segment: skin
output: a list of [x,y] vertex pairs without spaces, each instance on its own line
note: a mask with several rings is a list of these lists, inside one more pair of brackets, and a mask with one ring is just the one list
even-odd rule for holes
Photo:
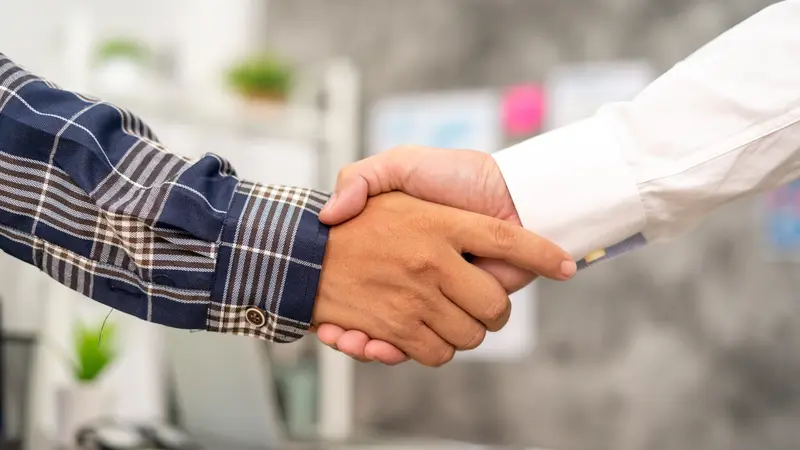
[[[361,214],[369,198],[386,192],[399,191],[420,199],[491,217],[518,228],[522,225],[502,174],[491,156],[478,151],[440,149],[409,146],[397,148],[347,166],[339,174],[335,193],[320,215],[321,222],[331,225],[344,223]],[[361,361],[379,361],[388,365],[395,365],[408,360],[408,355],[400,348],[358,327],[344,327],[324,322],[316,330],[320,341]],[[536,254],[540,265],[559,267],[558,273],[545,273],[538,269],[516,265],[496,258],[478,256],[473,261],[475,266],[493,276],[507,293],[515,292],[531,282],[539,275],[562,280],[571,278],[577,269],[571,257],[559,260],[551,254]]]

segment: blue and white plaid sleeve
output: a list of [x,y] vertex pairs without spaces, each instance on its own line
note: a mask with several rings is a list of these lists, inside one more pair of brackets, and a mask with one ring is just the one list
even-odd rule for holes
[[134,115],[111,104],[63,90],[28,72],[0,53],[0,250],[35,266],[65,286],[109,306],[142,319],[172,327],[247,335],[284,343],[300,338],[309,327],[329,228],[319,222],[318,214],[329,195],[307,189],[258,184],[240,180],[227,162],[211,154],[193,162],[167,151],[148,127]]

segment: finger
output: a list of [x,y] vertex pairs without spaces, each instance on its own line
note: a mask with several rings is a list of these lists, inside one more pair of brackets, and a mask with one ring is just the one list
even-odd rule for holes
[[350,219],[356,216],[362,212],[366,204],[368,197],[368,191],[369,187],[366,179],[358,175],[354,175],[339,182],[336,187],[335,192],[322,209],[319,216],[320,221],[328,225],[337,225]]
[[318,327],[317,334],[318,339],[324,344],[330,347],[335,348],[338,340],[340,336],[344,334],[345,330],[337,325],[323,323]]
[[364,361],[378,361],[384,364],[394,366],[410,359],[401,350],[385,341],[375,340],[368,340],[362,351],[358,345],[352,345],[359,338],[355,337],[345,337],[353,333],[360,333],[364,336],[368,336],[364,333],[356,331],[347,331],[338,326],[331,324],[323,324],[319,326],[318,337],[322,343],[355,358],[359,358],[363,355]]
[[324,207],[319,215],[320,221],[328,225],[337,225],[358,215],[365,207],[368,197],[377,195],[399,189],[404,190],[403,182],[418,162],[420,157],[427,149],[421,147],[405,146],[387,151],[348,165],[339,172],[334,194]]
[[463,310],[451,302],[446,302],[429,311],[429,315],[426,320],[426,324],[443,339],[449,343],[457,350],[470,350],[475,348],[483,342],[486,334],[486,327],[480,322],[468,314]]
[[555,244],[519,226],[494,218],[464,211],[455,211],[449,217],[452,228],[451,237],[460,253],[470,253],[476,256],[499,259],[548,278],[559,280],[570,279],[576,271],[576,264],[569,254]]
[[455,353],[455,348],[449,344],[433,331],[426,324],[421,324],[413,330],[413,336],[398,336],[397,343],[398,348],[411,358],[426,366],[438,367],[450,361],[453,357]]
[[509,294],[516,292],[534,281],[538,275],[524,269],[508,264],[501,260],[486,258],[475,258],[471,263],[493,276],[503,287]]
[[409,360],[408,356],[398,348],[393,345],[381,340],[373,339],[368,342],[365,348],[364,354],[368,358],[375,361],[378,361],[386,365],[393,366]]
[[[410,318],[407,311],[390,311],[389,319],[394,315],[399,320],[371,320],[367,317],[355,317],[352,313],[334,314],[326,316],[326,321],[334,323],[341,323],[349,328],[366,330],[367,335],[394,344],[402,353],[424,365],[433,366],[438,366],[452,359],[455,349],[435,333],[419,319],[415,320]],[[318,336],[322,342],[338,350],[338,339],[345,334],[345,330],[330,323],[324,323],[319,326]],[[440,297],[442,302],[449,301],[436,291],[436,295]],[[346,350],[358,354],[351,347]],[[390,354],[388,360],[392,359]]]
[[[510,317],[511,305],[507,292],[497,280],[488,273],[466,262],[456,254],[454,254],[453,261],[443,273],[440,283],[440,288],[445,296],[456,306],[481,323],[490,331],[498,331],[506,324]],[[465,328],[463,334],[475,333],[474,328],[470,329]],[[477,346],[482,341],[483,337],[474,345]]]
[[365,348],[370,339],[369,335],[357,330],[348,330],[343,333],[336,342],[337,349],[359,361],[364,362],[369,362],[369,359],[365,357]]

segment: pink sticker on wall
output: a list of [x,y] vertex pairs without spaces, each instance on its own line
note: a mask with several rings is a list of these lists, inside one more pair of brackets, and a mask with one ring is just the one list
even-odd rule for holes
[[545,95],[543,89],[536,85],[525,85],[511,88],[506,91],[503,103],[503,110],[504,126],[506,133],[512,136],[528,135],[536,133],[541,129],[544,117]]

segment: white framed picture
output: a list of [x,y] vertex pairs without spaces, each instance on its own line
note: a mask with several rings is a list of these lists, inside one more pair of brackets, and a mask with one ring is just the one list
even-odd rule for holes
[[776,189],[763,195],[761,204],[763,211],[763,217],[766,245],[766,258],[768,262],[783,263],[800,263],[800,179]]
[[547,129],[554,129],[590,117],[602,106],[608,103],[631,100],[656,78],[655,72],[647,62],[635,61],[613,61],[559,66],[549,73],[546,82],[546,88],[549,112],[545,121]]
[[471,90],[467,91],[449,91],[398,96],[379,101],[371,111],[370,122],[369,155],[373,155],[399,145],[410,144],[443,148],[468,149],[492,152],[499,150],[502,143],[500,100],[498,93],[492,90]]

